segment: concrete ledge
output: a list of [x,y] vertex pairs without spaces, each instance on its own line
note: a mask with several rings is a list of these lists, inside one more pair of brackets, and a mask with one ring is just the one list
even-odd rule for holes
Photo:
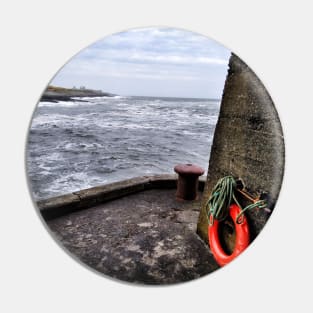
[[[176,188],[178,175],[174,174],[162,174],[164,175],[142,176],[114,183],[99,186],[82,190],[68,194],[43,200],[37,202],[37,207],[39,208],[40,212],[45,220],[49,220],[55,218],[77,211],[89,208],[99,204],[123,197],[132,194],[146,190],[153,189],[172,189]],[[201,177],[200,176],[198,190],[203,191],[206,179],[206,177]]]

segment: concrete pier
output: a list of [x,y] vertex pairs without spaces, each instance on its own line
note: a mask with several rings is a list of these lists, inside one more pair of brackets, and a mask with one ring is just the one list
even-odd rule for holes
[[[269,217],[276,203],[282,183],[284,167],[284,143],[282,130],[278,115],[272,100],[264,86],[252,70],[233,53],[230,59],[228,73],[224,88],[219,117],[216,126],[209,164],[207,179],[203,196],[197,231],[203,240],[207,242],[207,218],[205,210],[205,205],[214,186],[220,178],[229,175],[242,180],[245,190],[251,193],[255,197],[261,194],[265,197],[268,203],[268,209],[255,209],[247,212],[252,241],[259,234]],[[225,237],[226,245],[230,248],[233,244],[234,236],[226,232]],[[252,203],[240,196],[240,201],[243,206]]]
[[[170,284],[188,281],[210,273],[218,268],[209,248],[196,233],[197,223],[200,207],[200,200],[178,202],[175,198],[177,175],[161,175],[157,176],[140,177],[94,188],[40,202],[40,211],[46,218],[46,223],[54,236],[72,256],[99,273],[125,281],[142,284]],[[205,180],[200,179],[198,194],[201,198]]]

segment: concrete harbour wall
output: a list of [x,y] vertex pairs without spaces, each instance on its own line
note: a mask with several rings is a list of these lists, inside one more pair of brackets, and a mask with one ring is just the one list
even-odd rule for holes
[[[209,164],[208,173],[198,224],[198,234],[207,242],[207,216],[205,210],[206,203],[214,186],[221,177],[232,175],[237,179],[241,179],[244,185],[244,189],[254,196],[263,194],[269,204],[267,209],[257,209],[247,212],[247,217],[249,222],[252,240],[258,235],[268,219],[276,203],[282,183],[284,167],[284,142],[282,130],[278,115],[271,98],[262,83],[251,69],[236,55],[232,54],[229,63],[229,69],[224,88],[219,118],[216,126]],[[252,203],[243,198],[239,198],[243,206]],[[230,236],[230,241],[234,240],[234,236]],[[229,239],[225,238],[226,244]],[[231,241],[227,244],[231,246]]]
[[[165,174],[161,175],[142,176],[113,183],[90,188],[43,200],[37,202],[37,206],[41,214],[45,220],[48,220],[62,216],[67,214],[85,209],[110,201],[126,196],[147,190],[156,189],[175,189],[177,185],[177,180],[178,176],[175,174]],[[198,189],[203,192],[206,177],[200,177],[199,182]]]

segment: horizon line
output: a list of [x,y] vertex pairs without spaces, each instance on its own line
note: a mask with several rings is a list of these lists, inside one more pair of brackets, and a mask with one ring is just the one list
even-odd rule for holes
[[53,85],[49,83],[46,88],[47,89],[48,87],[61,88],[75,90],[75,88],[80,91],[81,87],[84,87],[85,90],[90,90],[99,91],[101,90],[101,92],[111,94],[115,96],[130,97],[142,97],[161,98],[171,98],[190,99],[198,99],[215,100],[219,101],[223,98],[207,97],[201,97],[197,96],[189,97],[191,96],[186,97],[180,96],[174,96],[146,95],[129,95],[115,94],[108,91],[103,91],[102,89],[96,89],[92,87],[81,86],[79,87],[72,86],[74,87],[69,87]]

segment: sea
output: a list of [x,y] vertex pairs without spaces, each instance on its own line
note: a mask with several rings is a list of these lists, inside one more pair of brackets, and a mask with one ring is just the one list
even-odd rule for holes
[[117,96],[113,97],[74,98],[70,101],[46,102],[39,102],[34,112],[30,126],[27,140],[26,155],[27,174],[31,191],[35,201],[61,195],[87,188],[110,183],[143,175],[164,174],[174,174],[174,166],[181,163],[192,163],[202,167],[207,171],[213,135],[219,112],[220,100],[213,99],[147,97],[126,97]]

